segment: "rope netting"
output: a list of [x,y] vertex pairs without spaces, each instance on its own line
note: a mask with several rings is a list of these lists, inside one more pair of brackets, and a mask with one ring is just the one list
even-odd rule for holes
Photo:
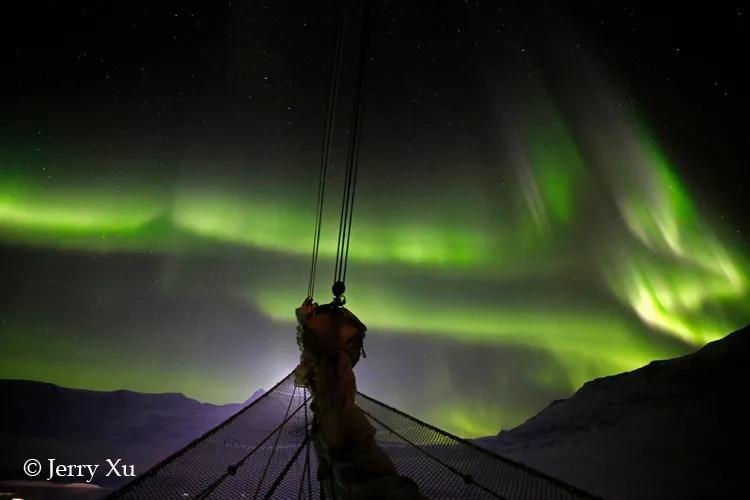
[[[295,388],[291,374],[228,420],[194,441],[108,497],[120,499],[307,499],[321,498],[315,450],[308,437],[312,414],[309,408],[310,396],[305,389]],[[432,499],[580,499],[593,497],[579,490],[522,465],[494,454],[359,393],[357,403],[377,430],[376,441],[388,453],[401,475],[408,476],[418,484],[422,495]]]

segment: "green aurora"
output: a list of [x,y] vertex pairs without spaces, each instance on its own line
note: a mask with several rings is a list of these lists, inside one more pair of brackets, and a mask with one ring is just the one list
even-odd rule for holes
[[[387,207],[378,202],[382,194],[365,191],[358,204],[351,250],[350,306],[367,323],[371,336],[434,338],[461,345],[516,347],[544,354],[566,373],[537,369],[528,375],[535,384],[565,395],[591,378],[631,370],[652,360],[686,353],[741,326],[750,319],[748,252],[706,220],[656,139],[640,121],[622,114],[622,123],[594,132],[597,148],[583,160],[580,143],[550,103],[543,102],[514,127],[515,138],[501,170],[516,172],[509,196],[479,197],[471,189],[433,193],[440,203],[394,194]],[[279,191],[220,179],[192,179],[189,174],[166,180],[87,180],[70,175],[51,158],[26,158],[4,150],[0,178],[0,241],[12,246],[99,255],[159,255],[191,259],[275,260],[288,271],[269,274],[247,272],[226,283],[226,295],[289,330],[283,341],[293,347],[293,309],[303,298],[312,232],[312,195],[307,185]],[[238,380],[210,365],[186,367],[179,363],[154,360],[150,368],[144,360],[134,377],[121,360],[139,360],[139,345],[124,340],[115,356],[93,331],[80,331],[90,342],[63,342],[42,323],[32,328],[13,321],[3,323],[2,377],[42,379],[67,385],[104,389],[125,388],[148,391],[177,390],[200,399],[217,402],[239,400],[269,379]],[[535,409],[446,399],[417,410],[422,418],[467,437],[488,434],[522,421]],[[334,225],[326,219],[321,250],[322,268],[329,269],[335,252]],[[100,360],[95,366],[76,363],[76,350],[87,349]],[[283,366],[264,369],[283,375]],[[591,198],[601,206],[592,211]]]

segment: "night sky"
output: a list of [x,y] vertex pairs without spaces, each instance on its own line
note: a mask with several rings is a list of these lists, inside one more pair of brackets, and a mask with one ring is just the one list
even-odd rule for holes
[[[379,0],[368,3],[373,26],[365,92],[365,115],[347,284],[348,306],[368,325],[367,356],[357,367],[360,390],[464,437],[491,434],[519,423],[589,379],[633,369],[651,361],[690,352],[750,322],[750,247],[746,172],[750,147],[746,11],[737,3],[715,2],[699,6],[603,2],[396,2]],[[209,402],[239,401],[288,374],[298,359],[293,316],[307,289],[318,171],[330,69],[334,9],[329,2],[234,2],[80,2],[28,3],[0,20],[2,67],[0,102],[0,377],[47,381],[71,387],[179,392]],[[329,300],[359,26],[350,21],[323,231],[317,300]]]

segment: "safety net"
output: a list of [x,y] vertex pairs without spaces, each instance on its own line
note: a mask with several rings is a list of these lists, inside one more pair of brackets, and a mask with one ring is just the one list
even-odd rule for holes
[[[262,396],[218,426],[163,461],[108,497],[120,499],[303,499],[334,498],[332,491],[322,490],[317,477],[317,462],[314,447],[309,438],[312,421],[309,392],[295,386],[290,374]],[[376,440],[392,459],[399,473],[415,481],[424,497],[432,499],[571,499],[594,498],[589,494],[530,468],[495,454],[399,411],[358,392],[357,403],[377,430]]]

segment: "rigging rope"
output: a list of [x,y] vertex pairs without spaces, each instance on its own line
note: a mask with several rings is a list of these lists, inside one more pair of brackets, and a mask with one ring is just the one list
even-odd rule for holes
[[[354,201],[357,179],[363,109],[363,93],[368,44],[367,35],[367,13],[366,4],[362,5],[361,12],[361,23],[359,64],[356,83],[354,87],[354,100],[351,121],[344,182],[344,190],[341,207],[334,272],[334,284],[332,290],[335,297],[333,302],[340,305],[346,301],[342,297],[345,290],[344,284],[346,277]],[[317,264],[320,247],[320,240],[327,176],[331,153],[331,147],[341,75],[341,61],[343,56],[345,24],[347,8],[347,0],[337,2],[337,21],[335,25],[335,41],[326,119],[318,182],[316,214],[311,262],[308,287],[308,297],[313,297],[317,272]]]
[[500,500],[507,500],[506,498],[498,494],[480,483],[475,481],[472,475],[463,473],[441,459],[436,455],[427,450],[428,448],[420,446],[401,433],[389,426],[366,410],[362,410],[370,419],[380,425],[385,429],[401,439],[408,444],[439,464],[444,467],[450,472],[461,478],[464,483],[474,485],[489,495]]
[[276,480],[272,484],[265,496],[264,495],[263,500],[267,500],[271,499],[276,490],[285,478],[287,474],[296,461],[303,449],[308,443],[310,436],[306,436],[296,450],[293,455],[289,460],[284,468],[280,473]]
[[[281,423],[237,462],[228,466],[225,472],[196,495],[196,500],[203,500],[216,490],[228,477],[234,476],[237,472],[253,454],[257,451],[276,433],[280,433],[282,429],[299,411],[302,407],[307,405],[309,398],[304,400],[302,406],[299,407],[290,414],[289,413],[296,389],[296,386],[293,390],[291,398],[283,419]],[[243,412],[239,413],[227,420],[222,426],[231,422],[234,418]],[[281,383],[280,381],[272,390],[275,390]],[[189,449],[191,445],[198,441],[197,440],[186,448]],[[252,402],[246,409],[253,406]],[[219,425],[215,430],[221,428]],[[159,463],[155,468],[160,466]],[[200,439],[205,438],[207,435]]]
[[345,24],[345,0],[336,1],[336,12],[334,26],[334,48],[332,61],[327,112],[320,166],[317,200],[317,207],[311,265],[308,289],[308,296],[313,297],[316,276],[322,220],[323,207],[325,195],[325,187],[330,154],[333,128],[335,117],[335,106],[338,94],[341,68],[340,64],[343,51],[343,35]]
[[[304,491],[305,479],[307,479],[307,499],[312,500],[312,485],[310,473],[310,448],[311,434],[309,424],[307,409],[307,405],[304,406],[304,422],[306,445],[306,450],[305,461],[303,467],[303,471],[301,476],[299,490],[298,489],[297,499],[300,500],[304,497],[302,495]],[[303,396],[306,401],[307,399],[307,388],[303,388]]]
[[[301,494],[303,490],[305,477],[307,478],[308,499],[312,500],[312,486],[310,460],[310,448],[311,434],[310,423],[308,417],[307,404],[305,404],[304,411],[304,418],[305,436],[307,440],[305,463],[302,476],[299,494],[297,498],[301,498]],[[305,402],[308,399],[307,388],[303,387],[303,395]]]
[[354,103],[352,114],[352,123],[346,168],[345,183],[340,216],[336,258],[334,270],[334,278],[333,293],[337,300],[345,291],[345,282],[347,269],[352,222],[358,169],[363,109],[363,94],[365,78],[365,71],[368,54],[368,20],[367,3],[362,6],[361,21],[358,79],[355,89]]
[[[281,436],[281,432],[278,432],[269,456],[267,460],[259,481],[258,482],[256,490],[253,496],[253,500],[257,499],[259,493],[278,446]],[[297,386],[294,386],[287,408],[285,414],[285,418],[289,413],[297,390]]]

